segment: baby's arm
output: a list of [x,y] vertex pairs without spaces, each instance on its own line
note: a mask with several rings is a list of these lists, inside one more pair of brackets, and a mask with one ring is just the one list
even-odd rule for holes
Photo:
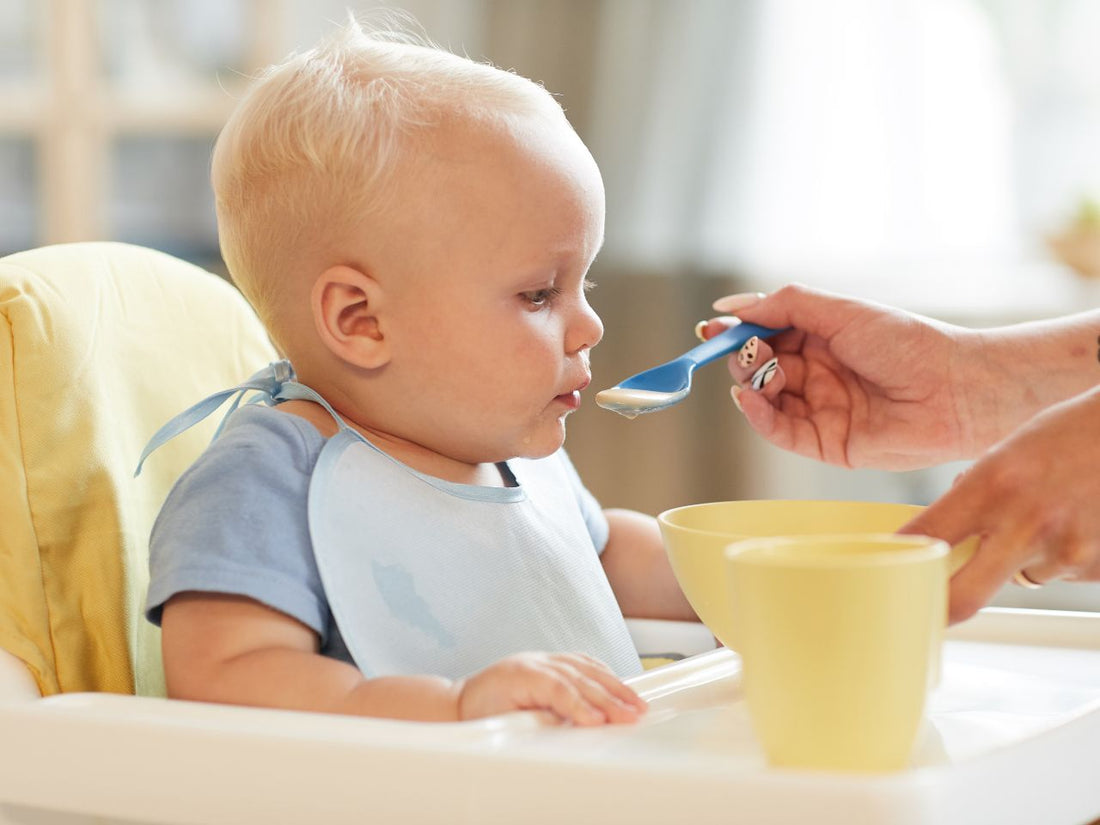
[[454,721],[494,715],[514,710],[543,709],[579,726],[633,721],[644,711],[645,703],[602,664],[581,654],[524,653],[511,656],[465,679],[455,681],[428,675],[365,678],[354,666],[320,655],[318,634],[296,620],[246,597],[188,591],[169,599],[162,616],[162,647],[169,696],[190,700],[428,721]]
[[609,526],[609,539],[600,559],[623,613],[626,617],[696,621],[697,617],[677,583],[666,554],[656,519],[633,511],[613,509],[605,511]]

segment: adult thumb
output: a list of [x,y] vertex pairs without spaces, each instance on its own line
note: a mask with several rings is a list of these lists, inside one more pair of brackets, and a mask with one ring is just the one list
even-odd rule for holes
[[841,330],[868,306],[856,300],[798,284],[790,284],[768,295],[762,295],[749,293],[729,296],[716,300],[713,305],[716,311],[734,314],[743,320],[776,328],[789,327],[828,339]]

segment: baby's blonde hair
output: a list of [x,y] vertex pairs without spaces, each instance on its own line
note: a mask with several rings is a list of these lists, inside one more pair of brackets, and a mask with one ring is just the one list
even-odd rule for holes
[[234,280],[261,316],[276,344],[286,351],[282,333],[286,291],[304,254],[331,251],[346,234],[385,204],[387,193],[400,183],[393,178],[406,156],[424,143],[416,138],[453,114],[484,121],[506,121],[511,116],[560,107],[538,84],[512,73],[447,52],[416,33],[404,18],[397,27],[369,29],[352,17],[344,27],[316,47],[265,70],[237,108],[218,138],[211,168],[222,253]]

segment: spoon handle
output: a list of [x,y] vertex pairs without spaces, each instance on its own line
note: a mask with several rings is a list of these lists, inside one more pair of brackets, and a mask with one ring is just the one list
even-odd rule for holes
[[685,353],[682,357],[691,361],[697,366],[701,366],[717,358],[730,353],[740,348],[752,337],[767,338],[789,329],[775,329],[743,322],[711,338]]

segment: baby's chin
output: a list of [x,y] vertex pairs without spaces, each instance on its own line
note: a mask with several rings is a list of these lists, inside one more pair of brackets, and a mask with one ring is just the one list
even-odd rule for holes
[[516,453],[513,458],[536,459],[545,458],[556,453],[565,443],[565,432],[564,419],[562,419],[559,433],[555,436],[544,434],[537,436],[524,436],[515,447]]

